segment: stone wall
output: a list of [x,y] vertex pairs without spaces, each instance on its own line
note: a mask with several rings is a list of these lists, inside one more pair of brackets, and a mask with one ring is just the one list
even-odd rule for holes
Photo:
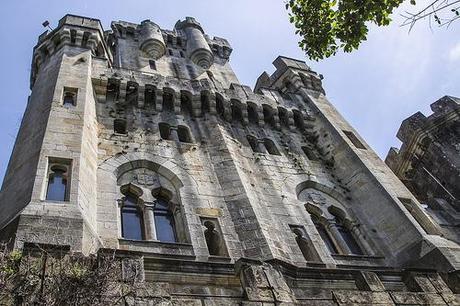
[[[34,181],[25,187],[14,187],[23,175],[11,165],[0,198],[0,215],[4,216],[5,236],[14,237],[14,246],[19,249],[28,243],[63,245],[76,252],[93,253],[102,248],[114,250],[128,261],[136,257],[146,289],[128,303],[144,305],[161,302],[166,305],[364,305],[444,305],[455,299],[459,245],[440,236],[442,229],[422,208],[417,200],[328,101],[321,83],[321,77],[301,61],[279,56],[274,62],[276,70],[272,75],[261,74],[254,90],[239,83],[229,64],[231,48],[227,40],[208,36],[197,21],[189,17],[178,23],[173,31],[165,30],[148,20],[138,24],[120,21],[112,23],[111,31],[104,32],[97,19],[66,15],[53,32],[42,35],[35,49],[32,76],[32,105],[38,105],[44,83],[53,89],[47,103],[46,125],[37,124],[39,142],[24,148],[22,134],[32,129],[33,123],[25,116],[12,158],[13,166],[34,150],[41,150],[37,160],[28,161],[34,169]],[[141,239],[125,238],[121,216],[127,196],[135,195]],[[53,177],[53,163],[66,168],[68,195],[63,201],[46,201],[47,187]],[[155,211],[159,198],[167,199],[175,241],[161,240]],[[9,202],[16,192],[26,187],[32,190],[30,199]],[[65,103],[66,92],[77,99],[71,104]],[[46,67],[53,67],[55,74],[44,74]],[[211,247],[210,232],[219,244]]]

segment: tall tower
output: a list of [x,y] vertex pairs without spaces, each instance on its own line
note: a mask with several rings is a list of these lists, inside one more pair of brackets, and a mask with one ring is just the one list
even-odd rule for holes
[[276,70],[271,76],[263,72],[253,89],[240,83],[229,65],[232,49],[226,39],[208,36],[196,20],[189,17],[177,23],[172,31],[163,29],[149,19],[137,24],[120,21],[111,23],[111,30],[105,32],[97,19],[66,15],[55,30],[42,34],[34,51],[31,80],[32,91],[0,195],[0,237],[19,250],[33,244],[65,246],[76,252],[94,253],[101,249],[113,249],[142,266],[142,276],[154,288],[139,299],[139,304],[164,298],[175,305],[335,305],[363,304],[370,305],[436,304],[447,305],[456,299],[460,245],[440,236],[440,227],[425,212],[417,200],[328,101],[321,83],[322,77],[301,61],[279,56],[274,62]]
[[432,114],[428,117],[418,112],[403,121],[397,135],[402,142],[401,149],[391,148],[385,160],[387,164],[416,197],[419,201],[425,205],[427,211],[440,225],[445,237],[460,243],[460,113],[460,98],[445,96],[431,104]]

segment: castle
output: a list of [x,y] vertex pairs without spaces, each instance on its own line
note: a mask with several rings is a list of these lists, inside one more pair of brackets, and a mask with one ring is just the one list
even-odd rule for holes
[[321,77],[302,61],[280,56],[273,62],[276,70],[272,75],[263,72],[253,89],[240,83],[228,63],[233,49],[226,39],[208,36],[196,19],[188,17],[176,24],[174,30],[164,30],[149,19],[137,24],[117,20],[106,32],[97,19],[66,14],[53,31],[42,33],[34,49],[31,76],[31,93],[0,194],[0,239],[21,250],[33,244],[65,246],[74,252],[89,254],[108,249],[127,259],[123,261],[124,269],[134,266],[140,270],[143,281],[152,285],[149,293],[137,298],[136,305],[153,305],[160,296],[169,305],[458,305],[460,248],[457,243],[442,236],[443,230],[426,212],[414,196],[327,100]]

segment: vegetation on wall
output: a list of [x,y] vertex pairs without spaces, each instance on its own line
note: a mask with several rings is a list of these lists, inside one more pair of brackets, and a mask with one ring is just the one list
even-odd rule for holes
[[125,300],[134,296],[139,283],[136,277],[121,280],[121,262],[112,254],[103,254],[88,256],[57,251],[49,251],[42,248],[37,248],[32,252],[26,253],[9,250],[3,245],[0,251],[0,305],[115,305],[119,303],[124,304]]

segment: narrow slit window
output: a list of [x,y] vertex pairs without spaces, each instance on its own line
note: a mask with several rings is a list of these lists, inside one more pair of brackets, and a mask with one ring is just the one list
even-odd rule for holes
[[108,84],[106,90],[106,102],[114,102],[118,100],[119,90],[119,81],[118,81],[114,79],[109,79]]
[[155,89],[154,87],[150,85],[146,85],[145,87],[144,98],[145,104],[146,106],[150,105],[154,106],[155,104],[156,97],[155,94]]
[[76,42],[76,37],[77,31],[75,30],[70,30],[70,40],[71,44],[75,44]]
[[130,104],[137,104],[138,98],[138,84],[130,81],[131,82],[127,82],[126,93],[126,102]]
[[82,47],[86,48],[88,45],[89,38],[91,34],[90,32],[85,32],[83,33],[82,42]]
[[364,149],[365,151],[366,147],[364,145],[357,137],[353,132],[349,131],[343,130],[344,134],[346,135],[356,148],[360,149]]
[[154,70],[158,69],[156,67],[156,62],[153,60],[149,60],[149,63],[150,69]]

